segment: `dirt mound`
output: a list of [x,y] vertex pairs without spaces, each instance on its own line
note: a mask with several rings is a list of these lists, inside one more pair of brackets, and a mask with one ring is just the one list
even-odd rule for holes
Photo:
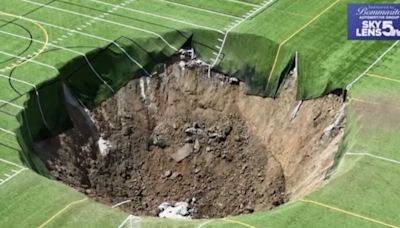
[[128,200],[122,207],[136,215],[158,215],[157,207],[164,202],[187,201],[190,205],[192,217],[218,217],[272,208],[313,189],[321,183],[331,165],[341,134],[336,126],[323,132],[329,125],[334,123],[341,106],[341,98],[335,95],[299,104],[295,100],[295,80],[289,80],[278,99],[266,99],[244,95],[244,86],[220,74],[213,74],[210,79],[200,68],[184,69],[176,63],[168,65],[165,71],[152,77],[132,80],[113,97],[88,114],[99,132],[93,133],[91,127],[86,128],[82,121],[69,131],[61,135],[36,144],[38,153],[54,177],[105,203],[113,204]]

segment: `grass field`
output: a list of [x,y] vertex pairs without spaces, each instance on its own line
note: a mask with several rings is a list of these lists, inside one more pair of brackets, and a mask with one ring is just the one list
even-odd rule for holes
[[[399,152],[400,124],[400,47],[397,42],[347,41],[346,28],[346,4],[351,1],[339,0],[278,0],[274,1],[248,0],[77,0],[10,0],[0,2],[0,227],[117,227],[129,214],[94,202],[73,189],[38,175],[23,166],[19,158],[20,148],[14,132],[19,126],[16,116],[24,107],[28,92],[47,80],[58,76],[61,68],[69,61],[75,58],[84,58],[90,52],[113,43],[113,50],[123,54],[132,67],[126,70],[131,72],[147,67],[153,56],[147,53],[163,52],[167,55],[176,51],[192,30],[202,57],[207,63],[227,73],[235,72],[249,62],[255,62],[256,71],[263,74],[255,82],[277,81],[291,55],[297,50],[299,57],[299,99],[318,97],[334,89],[352,85],[350,90],[348,126],[341,161],[333,175],[324,187],[300,200],[288,204],[269,212],[262,212],[225,219],[185,221],[163,220],[152,218],[141,218],[140,227],[389,227],[400,228],[400,156]],[[94,68],[87,69],[85,76],[107,88],[107,83],[114,89],[110,75],[114,71],[102,68],[90,59],[85,65],[93,64]],[[142,54],[126,45],[114,44],[124,36],[143,45]],[[49,111],[39,115],[40,124],[50,118]],[[278,84],[268,82],[266,90],[273,91]],[[45,96],[37,100],[50,99]]]

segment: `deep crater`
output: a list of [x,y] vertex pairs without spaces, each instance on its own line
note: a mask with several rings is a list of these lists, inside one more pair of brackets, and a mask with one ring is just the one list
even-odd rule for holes
[[210,77],[204,69],[197,67],[185,68],[177,60],[165,65],[165,69],[150,77],[144,77],[130,81],[113,96],[98,107],[90,111],[74,98],[73,93],[65,86],[66,103],[75,127],[60,135],[35,144],[35,150],[54,178],[63,182],[106,204],[113,205],[124,202],[118,206],[135,215],[158,215],[162,203],[188,202],[190,216],[194,218],[220,217],[270,209],[308,193],[322,184],[332,166],[339,142],[343,135],[344,109],[341,95],[333,94],[317,99],[300,102],[296,100],[296,73],[291,74],[283,84],[278,97],[274,99],[245,95],[245,85],[232,78],[213,72]]

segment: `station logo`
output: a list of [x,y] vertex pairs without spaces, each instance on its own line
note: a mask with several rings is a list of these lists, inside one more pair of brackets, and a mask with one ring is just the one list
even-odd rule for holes
[[392,3],[348,3],[348,40],[400,40],[400,4]]

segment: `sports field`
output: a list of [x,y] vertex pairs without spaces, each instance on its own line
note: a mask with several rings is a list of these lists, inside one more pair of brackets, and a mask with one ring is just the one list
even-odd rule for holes
[[[164,60],[175,52],[191,37],[200,56],[211,67],[245,80],[250,88],[249,93],[272,97],[277,95],[280,78],[296,51],[299,57],[298,98],[303,99],[318,97],[339,88],[349,88],[347,129],[338,160],[338,164],[325,186],[304,198],[270,211],[223,219],[186,221],[162,220],[151,218],[131,219],[142,227],[389,227],[400,228],[400,140],[400,46],[398,41],[347,41],[347,27],[346,10],[348,2],[370,2],[374,1],[315,0],[124,0],[10,0],[0,2],[0,227],[119,227],[129,215],[119,210],[94,202],[75,190],[39,175],[24,166],[20,159],[21,149],[16,137],[20,121],[27,120],[26,132],[20,133],[35,139],[57,132],[68,125],[63,122],[60,100],[55,89],[40,90],[42,85],[54,83],[61,77],[76,87],[78,94],[90,105],[95,105],[111,95],[127,80],[133,77],[132,72],[142,75],[150,74],[155,62]],[[104,61],[107,57],[113,58],[116,63]]]

